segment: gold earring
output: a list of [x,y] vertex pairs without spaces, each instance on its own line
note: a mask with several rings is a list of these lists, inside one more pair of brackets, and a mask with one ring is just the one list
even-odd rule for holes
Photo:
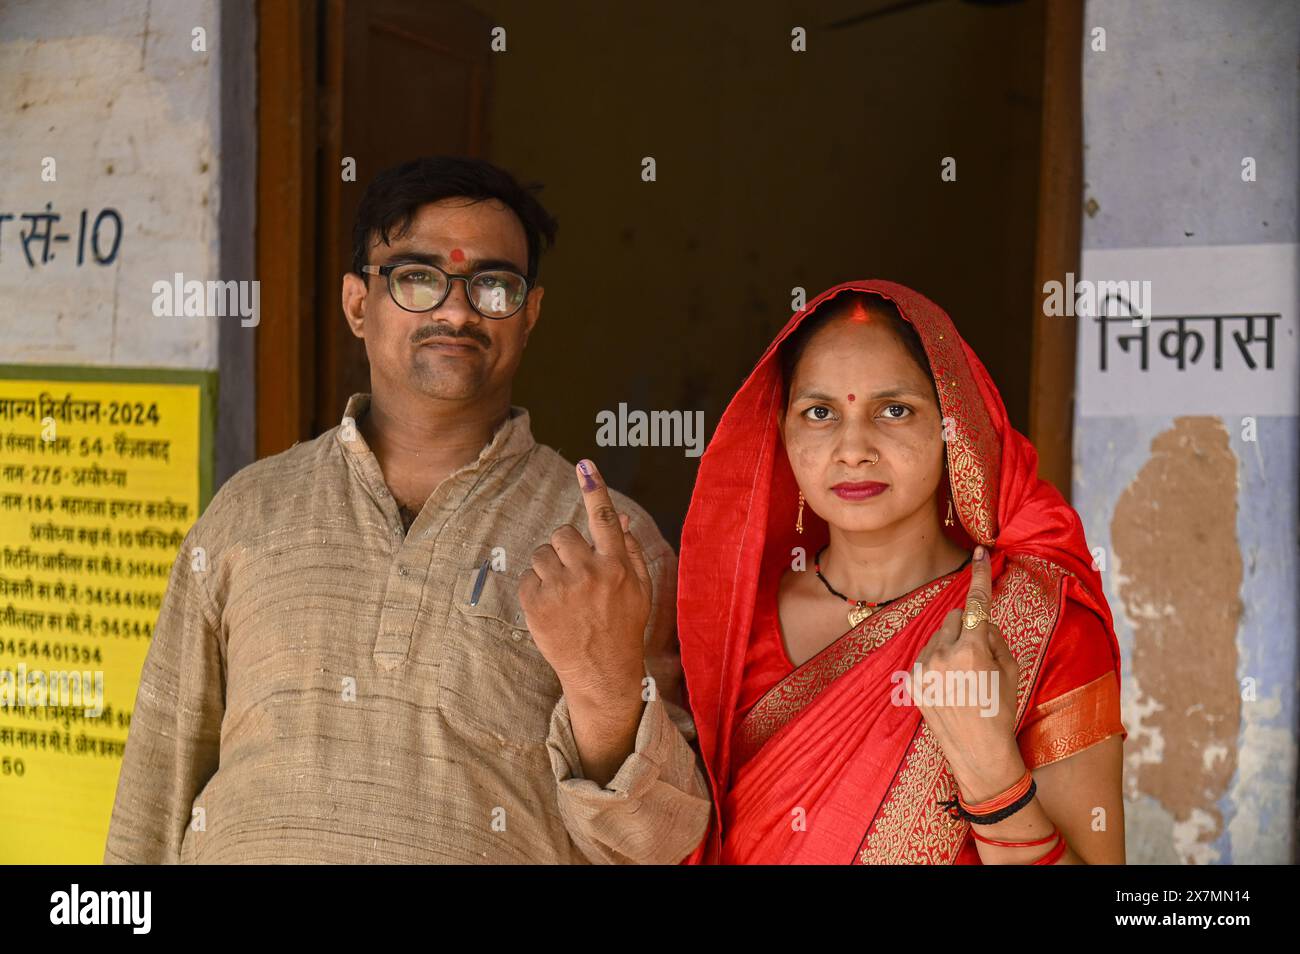
[[798,534],[803,534],[803,514],[805,499],[801,490],[798,496],[798,507],[796,525],[796,530]]
[[947,463],[945,459],[942,475],[942,479],[949,488],[947,508],[947,514],[944,522],[945,526],[952,526],[954,522],[953,517],[953,503],[951,483],[948,478],[949,478]]

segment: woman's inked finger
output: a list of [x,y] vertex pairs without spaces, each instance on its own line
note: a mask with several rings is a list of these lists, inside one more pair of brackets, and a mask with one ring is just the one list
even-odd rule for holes
[[987,616],[991,599],[991,562],[988,557],[988,550],[982,546],[976,546],[972,562],[971,581],[967,596],[965,611],[960,635],[977,635],[986,639],[987,622],[982,621],[976,626],[967,629],[965,621],[966,614],[974,613],[978,616]]

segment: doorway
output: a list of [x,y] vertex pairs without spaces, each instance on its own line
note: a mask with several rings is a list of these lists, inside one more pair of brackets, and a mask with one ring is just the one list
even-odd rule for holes
[[[789,317],[794,287],[813,295],[835,283],[856,278],[888,278],[919,289],[946,309],[997,382],[1013,424],[1040,450],[1040,473],[1070,497],[1075,320],[1042,316],[1042,283],[1077,270],[1080,203],[1082,2],[817,3],[772,10],[736,2],[708,5],[539,4],[518,0],[289,0],[259,5],[260,65],[258,260],[264,318],[258,330],[258,454],[265,457],[336,425],[350,393],[369,389],[364,350],[342,321],[338,287],[350,256],[352,215],[364,185],[380,169],[418,154],[450,153],[488,158],[525,181],[545,182],[540,198],[561,223],[557,247],[541,261],[546,306],[516,384],[514,402],[530,408],[536,438],[572,460],[590,455],[615,486],[645,505],[671,543],[678,539],[698,461],[678,449],[596,447],[596,414],[618,409],[703,411],[709,433],[767,343]],[[806,50],[791,49],[795,27],[806,31]],[[356,161],[356,181],[342,179],[343,161]],[[940,176],[945,158],[955,161],[955,181]],[[655,181],[643,180],[647,158],[654,162]]]

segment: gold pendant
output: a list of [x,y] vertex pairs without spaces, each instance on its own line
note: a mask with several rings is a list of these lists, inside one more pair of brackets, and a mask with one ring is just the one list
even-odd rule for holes
[[855,627],[874,613],[874,608],[860,602],[848,611],[848,621],[851,627]]

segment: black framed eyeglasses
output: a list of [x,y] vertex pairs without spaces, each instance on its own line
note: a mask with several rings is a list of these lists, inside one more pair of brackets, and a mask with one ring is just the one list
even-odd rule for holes
[[522,275],[510,269],[488,269],[465,275],[448,273],[436,265],[419,263],[396,263],[380,266],[366,265],[361,268],[364,273],[385,277],[391,297],[399,307],[412,312],[427,312],[440,306],[446,299],[455,280],[465,281],[467,299],[474,311],[483,317],[495,320],[507,319],[517,313],[525,302],[529,289],[528,280]]

